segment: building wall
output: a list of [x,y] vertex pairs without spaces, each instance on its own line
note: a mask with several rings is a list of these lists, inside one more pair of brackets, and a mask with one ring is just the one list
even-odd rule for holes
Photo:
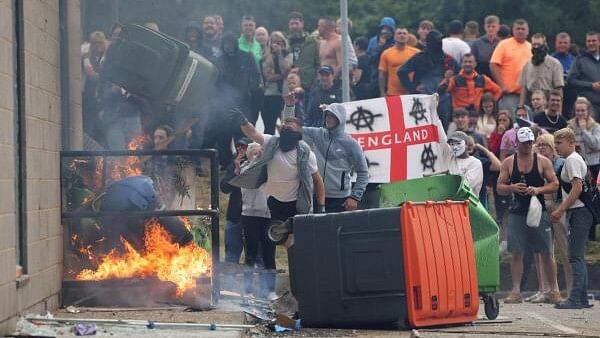
[[17,303],[17,296],[15,282],[16,250],[16,219],[15,196],[15,162],[7,159],[15,159],[15,145],[14,114],[15,114],[13,85],[14,81],[13,56],[13,14],[10,0],[0,0],[0,336],[8,333],[14,328]]
[[[0,159],[0,230],[2,234],[0,238],[0,335],[12,333],[17,316],[25,313],[36,312],[40,313],[57,308],[60,304],[60,292],[62,276],[63,234],[60,216],[60,187],[59,156],[62,128],[61,101],[59,0],[23,0],[24,35],[25,113],[26,135],[26,170],[25,175],[27,224],[21,226],[27,239],[26,252],[26,277],[17,283],[15,276],[16,254],[16,235],[17,220],[14,161],[3,160],[16,158],[15,130],[14,119],[16,112],[13,87],[16,77],[13,65],[14,15],[11,0],[0,0]],[[69,83],[71,120],[73,124],[69,132],[74,136],[81,130],[80,58],[79,53],[80,33],[80,17],[79,1],[67,1],[69,17],[67,21],[69,34]],[[76,144],[80,144],[77,137],[72,137]]]

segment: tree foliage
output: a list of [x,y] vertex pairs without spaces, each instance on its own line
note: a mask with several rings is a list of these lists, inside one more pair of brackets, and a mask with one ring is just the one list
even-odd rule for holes
[[[362,35],[372,36],[381,17],[390,15],[400,24],[415,32],[419,21],[425,18],[433,21],[438,29],[444,32],[447,24],[451,19],[472,20],[479,22],[483,34],[483,18],[490,14],[497,14],[504,23],[510,24],[514,19],[525,18],[530,24],[531,33],[542,32],[551,38],[558,32],[565,31],[570,32],[576,42],[582,43],[586,31],[599,29],[600,0],[500,0],[490,1],[468,0],[350,0],[348,5],[349,15],[354,24],[353,36]],[[339,1],[331,0],[313,1],[251,0],[84,0],[84,26],[87,33],[95,29],[108,30],[117,17],[122,22],[134,22],[157,21],[164,32],[174,36],[181,36],[184,25],[193,20],[200,21],[203,16],[216,13],[223,15],[227,29],[238,33],[240,18],[246,14],[252,15],[257,19],[257,24],[265,26],[270,30],[287,30],[287,14],[296,9],[304,14],[307,30],[315,29],[318,18],[324,15],[335,17],[339,16]]]

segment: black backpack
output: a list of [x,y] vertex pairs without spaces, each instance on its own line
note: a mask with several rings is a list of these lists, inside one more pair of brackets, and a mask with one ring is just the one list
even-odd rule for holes
[[[600,193],[590,173],[590,171],[588,168],[586,176],[583,180],[582,185],[582,192],[578,198],[592,214],[594,223],[592,224],[600,224]],[[557,171],[557,175],[559,180],[560,186],[567,194],[571,191],[572,187],[571,183],[562,181],[561,176],[562,171],[564,164],[559,167]]]

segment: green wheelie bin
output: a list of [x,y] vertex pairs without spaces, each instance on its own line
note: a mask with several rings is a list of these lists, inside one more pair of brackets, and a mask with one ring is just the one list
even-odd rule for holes
[[456,200],[458,201],[469,200],[469,208],[475,252],[478,282],[480,295],[483,299],[485,304],[485,312],[488,318],[495,319],[498,314],[498,301],[495,294],[499,286],[499,229],[497,224],[487,211],[462,177],[455,175],[440,175],[408,180],[380,185],[380,207],[388,207],[397,206],[406,201],[418,202],[431,201]]
[[101,71],[101,76],[135,94],[145,97],[157,104],[175,106],[182,111],[196,111],[208,106],[215,96],[215,85],[218,74],[217,68],[209,61],[203,57],[191,51],[186,44],[160,32],[155,31],[139,25],[127,24],[123,29],[117,40],[110,45]]

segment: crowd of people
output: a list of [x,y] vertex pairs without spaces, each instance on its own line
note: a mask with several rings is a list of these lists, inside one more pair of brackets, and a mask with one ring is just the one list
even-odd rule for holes
[[[597,122],[600,109],[600,54],[599,33],[591,31],[585,35],[585,47],[577,48],[566,31],[555,35],[553,53],[543,32],[530,35],[528,22],[521,18],[506,26],[497,15],[488,15],[483,22],[484,33],[480,37],[479,22],[450,21],[445,37],[429,19],[420,22],[415,34],[389,17],[382,18],[373,37],[353,36],[349,27],[351,45],[347,46],[352,98],[358,100],[394,95],[439,94],[437,115],[452,173],[462,175],[502,227],[501,250],[511,252],[512,291],[506,302],[522,302],[523,260],[535,263],[540,291],[527,301],[555,303],[558,308],[588,308],[584,254],[586,241],[597,236],[588,211],[579,197],[584,179],[596,180],[600,169],[600,126]],[[339,21],[323,15],[314,31],[307,31],[302,13],[291,12],[286,33],[257,25],[253,16],[244,16],[239,24],[240,36],[226,31],[221,15],[209,15],[187,25],[182,38],[192,50],[209,60],[219,69],[218,101],[200,133],[198,125],[185,132],[187,147],[218,147],[222,166],[227,170],[221,188],[230,195],[225,233],[226,261],[238,263],[245,247],[246,265],[260,264],[271,272],[275,267],[273,244],[265,238],[269,220],[284,220],[297,213],[351,211],[364,205],[377,206],[374,185],[368,183],[367,162],[358,144],[344,131],[346,113],[341,103],[342,41]],[[144,118],[153,105],[119,87],[102,83],[98,77],[106,49],[120,32],[117,24],[107,40],[102,32],[91,33],[88,46],[82,49],[86,79],[84,94],[84,127],[87,133],[112,149],[122,147],[121,138],[135,132],[152,131],[154,122]],[[565,273],[569,295],[564,302],[558,288],[554,244]],[[543,212],[536,225],[528,225],[526,220],[533,196],[539,200]],[[266,278],[267,292],[274,292],[273,276]],[[264,125],[264,133],[254,127],[260,115]],[[98,128],[103,126],[116,129],[109,135]],[[158,30],[158,24],[148,23],[147,28]],[[357,173],[356,183],[351,184],[351,174]]]

